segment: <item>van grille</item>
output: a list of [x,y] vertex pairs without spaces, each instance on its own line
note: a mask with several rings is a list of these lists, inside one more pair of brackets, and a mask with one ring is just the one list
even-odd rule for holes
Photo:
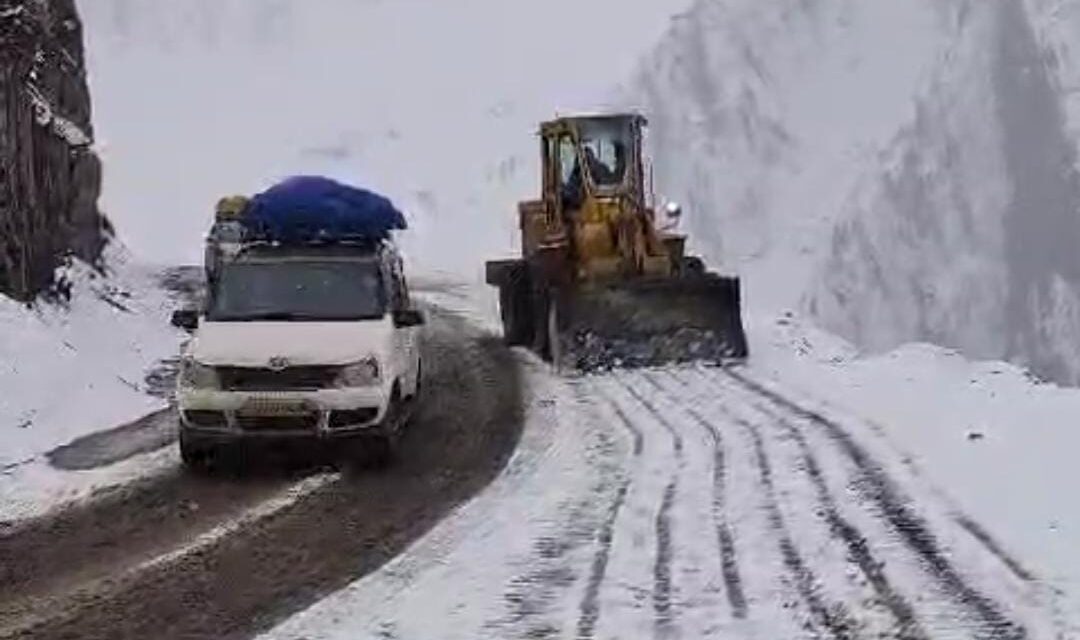
[[217,371],[222,389],[229,391],[281,391],[326,389],[333,387],[341,371],[340,366],[297,366],[278,371],[264,368],[230,367],[218,367]]
[[319,421],[319,413],[304,414],[287,416],[270,416],[236,415],[235,419],[237,427],[245,431],[312,431],[317,428]]

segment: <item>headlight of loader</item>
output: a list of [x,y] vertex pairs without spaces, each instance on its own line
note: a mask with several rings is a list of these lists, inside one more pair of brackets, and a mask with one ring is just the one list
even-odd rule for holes
[[371,386],[377,384],[379,380],[380,371],[378,361],[374,358],[368,358],[362,361],[348,365],[342,369],[338,379],[338,387],[356,387]]
[[179,372],[181,385],[185,387],[199,389],[215,389],[219,387],[219,382],[217,374],[213,367],[201,364],[190,358],[185,358],[181,363],[180,374]]

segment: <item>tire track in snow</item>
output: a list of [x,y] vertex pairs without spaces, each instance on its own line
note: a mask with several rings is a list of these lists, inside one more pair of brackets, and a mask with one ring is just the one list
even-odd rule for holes
[[666,429],[672,438],[675,455],[681,470],[684,465],[683,453],[684,443],[682,436],[677,429],[657,408],[653,403],[646,398],[637,390],[627,382],[625,377],[621,376],[617,379],[622,388],[624,389],[655,418],[658,423]]
[[599,592],[605,577],[610,555],[612,542],[614,538],[614,526],[624,504],[631,482],[627,479],[622,482],[610,507],[598,536],[599,547],[594,557],[584,596],[579,607],[580,613],[577,626],[577,637],[581,640],[590,640],[594,637],[595,629],[599,616]]
[[671,568],[673,553],[670,511],[676,495],[677,485],[674,478],[665,489],[663,500],[656,521],[657,550],[654,568],[654,583],[653,596],[657,635],[661,638],[667,638],[674,635],[674,618],[671,599],[672,589]]
[[1035,580],[1034,574],[1026,568],[1014,557],[1005,550],[983,527],[966,515],[956,514],[953,519],[1005,565],[1017,577],[1025,582],[1031,582]]
[[[857,626],[846,606],[839,601],[827,601],[821,591],[819,579],[798,550],[788,526],[780,509],[772,465],[766,452],[762,435],[758,426],[719,406],[728,419],[741,428],[750,441],[752,456],[757,468],[759,485],[764,493],[766,514],[771,533],[775,539],[785,569],[793,580],[798,594],[810,613],[811,623],[819,633],[838,639],[854,639]],[[671,377],[684,387],[690,386],[672,372]],[[701,416],[711,428],[719,429],[714,422]]]
[[[565,601],[566,594],[588,570],[586,594],[579,606],[578,628],[584,637],[591,637],[599,613],[598,594],[605,572],[614,522],[620,511],[630,483],[626,465],[617,454],[616,434],[602,428],[594,433],[595,443],[579,442],[569,446],[583,446],[592,453],[587,455],[588,465],[599,475],[589,490],[560,504],[554,513],[559,514],[553,528],[533,540],[531,553],[522,562],[522,572],[510,580],[502,596],[509,614],[488,624],[488,628],[518,637],[535,638],[560,637],[564,625],[574,614]],[[574,399],[582,410],[578,415],[595,424],[594,406],[578,384],[570,383]],[[598,541],[599,545],[590,564],[585,562],[582,551]],[[610,493],[617,486],[611,506],[601,512],[598,503]]]
[[665,488],[662,501],[655,520],[656,554],[653,572],[653,588],[652,593],[657,637],[664,638],[670,637],[676,633],[674,626],[676,621],[672,604],[672,586],[671,568],[674,552],[672,541],[673,520],[671,516],[671,510],[677,496],[679,475],[685,465],[683,453],[683,439],[677,428],[647,399],[628,383],[624,376],[618,376],[615,380],[652,418],[666,430],[672,439],[673,447],[678,469],[672,473],[669,481]]
[[[712,502],[711,506],[712,516],[717,535],[721,563],[720,570],[725,586],[725,591],[734,618],[741,620],[747,618],[748,606],[738,567],[738,557],[733,536],[727,519],[725,498],[726,486],[726,464],[723,439],[719,430],[692,407],[684,407],[685,412],[703,429],[713,446]],[[661,393],[670,396],[671,391],[658,382],[649,374],[644,377]],[[674,380],[674,376],[669,372],[665,372]]]
[[903,496],[884,470],[839,424],[784,397],[740,373],[726,368],[719,370],[747,390],[795,416],[821,428],[831,441],[840,448],[861,473],[860,492],[878,507],[877,512],[885,519],[907,547],[919,558],[930,575],[962,606],[978,618],[979,638],[1017,640],[1027,637],[1027,632],[1021,625],[1004,614],[999,604],[967,582],[949,559],[924,519],[907,506],[909,500]]
[[554,535],[541,535],[533,541],[531,554],[526,565],[529,570],[511,580],[503,598],[510,611],[510,615],[499,624],[520,631],[521,637],[534,638],[550,638],[559,636],[559,628],[549,617],[560,596],[578,579],[570,556],[578,548],[586,544],[592,533],[589,515],[590,501],[584,498],[575,503],[561,505],[557,512],[565,514],[566,521]]
[[883,571],[884,564],[875,558],[866,538],[850,521],[841,515],[837,504],[826,483],[820,463],[812,451],[804,433],[783,417],[758,405],[754,405],[762,414],[768,416],[797,444],[806,473],[816,490],[822,518],[826,521],[831,533],[844,543],[848,553],[897,622],[896,637],[902,640],[917,640],[929,637],[918,622],[913,608],[895,589]]
[[[630,434],[634,443],[634,460],[626,497],[630,512],[630,521],[621,526],[617,523],[620,513],[614,512],[612,536],[607,545],[599,550],[610,559],[613,555],[622,562],[621,570],[626,571],[626,557],[615,550],[619,537],[624,537],[632,549],[644,542],[646,530],[655,536],[656,530],[655,516],[647,530],[637,522],[647,511],[655,510],[653,498],[649,495],[653,489],[651,480],[658,474],[665,472],[669,462],[663,459],[663,453],[655,444],[656,432],[661,430],[655,420],[648,420],[639,425],[640,416],[634,414],[631,406],[627,406],[626,389],[614,375],[591,376],[590,387],[596,397],[600,398],[615,416],[616,422]],[[631,595],[631,611],[638,609],[640,601],[651,595],[655,597],[655,587],[647,588],[643,586],[647,580],[655,581],[655,564],[647,579],[645,574],[635,575],[617,575],[621,587],[628,589]],[[604,588],[606,575],[597,577],[597,596]],[[616,627],[621,627],[627,622],[616,615],[612,620]],[[655,499],[662,502],[661,492]],[[591,623],[596,626],[598,615]]]
[[770,521],[776,535],[785,565],[795,579],[797,588],[819,628],[836,638],[853,638],[852,631],[854,623],[846,609],[841,603],[826,603],[818,588],[818,578],[808,566],[796,547],[786,524],[780,512],[772,475],[772,468],[765,451],[762,437],[757,428],[748,422],[735,418],[739,425],[746,430],[753,443],[754,454],[759,470],[761,483],[765,490],[768,502],[767,509]]
[[809,445],[804,433],[784,417],[754,402],[750,405],[771,424],[777,426],[783,435],[795,443],[798,448],[798,458],[801,464],[800,468],[809,480],[815,491],[817,506],[816,515],[826,523],[830,535],[843,544],[848,558],[856,565],[883,604],[887,607],[895,621],[896,627],[890,631],[890,636],[905,640],[929,638],[918,622],[914,609],[902,595],[898,593],[884,573],[884,564],[876,558],[871,550],[866,536],[850,521],[842,515],[836,500],[826,483],[821,464]]
[[[620,483],[616,494],[609,507],[597,537],[598,547],[594,555],[584,595],[579,606],[579,615],[577,625],[577,636],[579,640],[590,640],[594,637],[596,625],[600,615],[599,596],[601,587],[606,577],[615,531],[615,524],[624,506],[631,484],[630,474],[626,474]],[[643,435],[635,426],[631,424],[617,404],[605,395],[601,394],[605,401],[613,410],[632,439],[634,459],[639,459],[643,449]],[[575,394],[579,401],[588,404],[588,400],[584,398],[580,386],[575,383],[574,388]]]
[[633,443],[633,454],[640,457],[644,449],[644,436],[641,430],[637,428],[616,401],[607,393],[595,385],[592,385],[595,391],[617,415],[620,426],[624,428],[630,433]]

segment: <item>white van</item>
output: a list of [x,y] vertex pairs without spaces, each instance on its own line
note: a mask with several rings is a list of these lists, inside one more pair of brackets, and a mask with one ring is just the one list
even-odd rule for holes
[[251,441],[334,441],[345,438],[363,439],[380,461],[387,462],[420,397],[422,372],[419,332],[425,321],[410,299],[399,254],[388,241],[356,245],[336,244],[281,248],[271,245],[245,247],[236,257],[221,264],[216,278],[210,283],[203,313],[177,311],[172,322],[194,333],[183,354],[175,392],[181,421],[180,450],[185,465],[201,465],[216,448]]

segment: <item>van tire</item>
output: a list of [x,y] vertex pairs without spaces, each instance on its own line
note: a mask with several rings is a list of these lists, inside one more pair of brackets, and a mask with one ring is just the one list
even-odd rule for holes
[[185,468],[189,470],[201,473],[205,473],[209,471],[208,457],[212,454],[205,446],[201,446],[196,442],[181,429],[179,436],[179,445],[181,460]]
[[395,440],[392,436],[384,436],[380,435],[372,438],[366,444],[368,461],[371,466],[377,469],[385,469],[390,467],[397,459],[397,451]]
[[419,401],[421,397],[421,393],[423,388],[423,380],[422,359],[417,357],[417,362],[416,379],[413,397],[413,401]]
[[375,434],[366,438],[365,447],[367,451],[367,457],[372,466],[382,469],[390,466],[397,461],[401,436],[406,425],[402,420],[407,417],[407,408],[404,404],[399,386],[395,384],[388,406],[387,411]]

